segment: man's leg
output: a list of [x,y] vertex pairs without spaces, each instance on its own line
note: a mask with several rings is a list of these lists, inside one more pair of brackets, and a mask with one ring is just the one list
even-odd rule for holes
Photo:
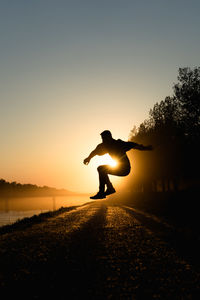
[[[99,177],[99,191],[105,193],[105,195],[109,195],[110,194],[115,193],[115,190],[108,176],[108,175],[110,172],[110,166],[106,165],[103,165],[98,167]],[[107,187],[106,193],[105,190],[105,184]]]
[[99,175],[99,191],[103,193],[105,192],[105,185],[109,186],[110,188],[112,185],[112,184],[109,179],[108,174],[108,167],[110,167],[106,165],[102,165],[97,168]]
[[[99,192],[95,195],[89,198],[94,199],[102,199],[106,197],[106,195],[108,195],[115,192],[114,188],[113,188],[112,184],[109,179],[108,174],[109,170],[109,166],[105,165],[102,165],[97,168],[99,175]],[[105,191],[105,185],[107,185],[107,190],[105,194]]]
[[[107,167],[106,170],[107,178],[109,173],[111,175],[122,176],[127,176],[130,172],[130,166],[128,166],[124,165],[119,168],[114,168],[109,166],[105,166]],[[114,193],[116,192],[112,184],[109,179],[109,181],[107,185],[107,190],[105,191],[105,195],[109,195]]]
[[[97,168],[99,175],[99,192],[94,196],[89,198],[94,199],[100,199],[105,198],[106,195],[109,195],[115,193],[115,190],[108,176],[108,174],[119,176],[124,176],[128,175],[130,171],[130,167],[128,166],[124,166],[117,169],[113,168],[108,165],[102,165]],[[107,189],[105,192],[105,185],[107,185]]]

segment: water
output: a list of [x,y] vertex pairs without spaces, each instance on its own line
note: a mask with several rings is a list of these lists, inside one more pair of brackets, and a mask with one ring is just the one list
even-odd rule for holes
[[60,196],[58,197],[27,197],[19,198],[21,197],[15,198],[0,198],[0,226],[1,226],[13,223],[20,219],[33,216],[41,213],[58,209],[61,207],[67,207],[72,206],[81,205],[90,201],[89,196]]

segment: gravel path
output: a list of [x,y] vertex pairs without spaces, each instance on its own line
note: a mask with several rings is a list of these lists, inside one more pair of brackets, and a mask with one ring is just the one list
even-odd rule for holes
[[16,229],[11,232],[0,234],[0,285],[1,291],[5,295],[2,299],[10,299],[13,295],[28,299],[46,299],[50,296],[59,299],[166,299],[200,299],[200,269],[188,260],[174,247],[168,241],[169,233],[174,231],[172,226],[163,222],[157,218],[138,211],[131,207],[110,202],[106,200],[93,202],[45,220],[39,224]]

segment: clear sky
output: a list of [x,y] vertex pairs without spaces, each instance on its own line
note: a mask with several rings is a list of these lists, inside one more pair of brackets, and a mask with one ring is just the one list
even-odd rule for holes
[[50,186],[83,192],[95,191],[98,187],[96,167],[98,163],[97,157],[87,167],[81,162],[100,141],[99,133],[105,129],[111,129],[113,137],[127,140],[132,127],[141,123],[148,117],[148,113],[155,103],[172,94],[172,87],[177,77],[178,67],[199,67],[200,57],[200,0],[194,0],[80,0],[0,0],[0,142],[0,177],[10,181]]

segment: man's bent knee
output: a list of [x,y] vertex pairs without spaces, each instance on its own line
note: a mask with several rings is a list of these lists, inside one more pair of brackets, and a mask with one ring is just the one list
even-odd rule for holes
[[107,171],[107,165],[102,165],[98,166],[98,167],[97,169],[99,173],[103,173]]

